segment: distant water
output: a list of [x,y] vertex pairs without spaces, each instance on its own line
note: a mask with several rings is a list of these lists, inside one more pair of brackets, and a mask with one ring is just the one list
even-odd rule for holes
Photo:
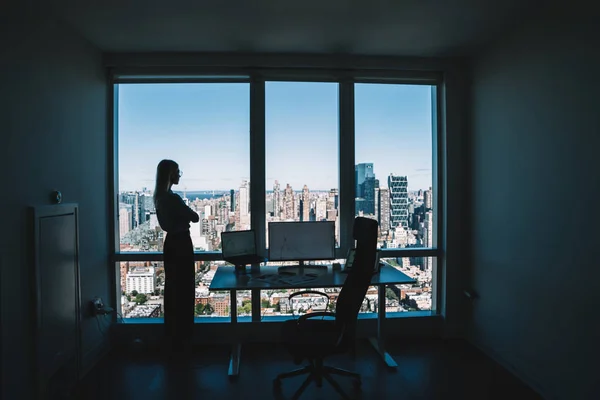
[[[224,196],[230,192],[222,191],[214,191],[214,193],[211,191],[186,191],[186,197],[192,201],[196,199],[204,200],[207,199],[216,199]],[[177,191],[174,193],[176,193],[183,197],[183,192]]]
[[[196,199],[204,200],[205,199],[215,199],[223,197],[224,195],[228,195],[231,193],[228,191],[186,191],[186,197],[192,201]],[[326,193],[329,191],[323,190],[314,190],[313,193]],[[183,197],[183,191],[173,191],[182,197]],[[271,194],[274,192],[271,190],[267,190],[266,193]],[[297,194],[303,193],[301,191],[293,191]]]

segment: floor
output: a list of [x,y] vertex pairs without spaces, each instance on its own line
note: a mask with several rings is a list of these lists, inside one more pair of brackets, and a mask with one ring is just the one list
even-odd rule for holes
[[[118,354],[113,353],[100,362],[85,378],[75,398],[88,400],[103,399],[145,400],[156,399],[288,399],[303,382],[304,377],[296,377],[285,380],[280,390],[274,389],[273,378],[279,373],[297,368],[281,346],[272,344],[253,344],[242,347],[240,374],[236,379],[230,379],[227,374],[229,350],[228,346],[207,346],[196,349],[187,363],[157,354],[139,353]],[[367,399],[541,399],[537,395],[505,370],[471,346],[463,342],[443,342],[439,340],[421,340],[417,342],[405,340],[388,348],[398,364],[397,371],[387,369],[366,341],[359,343],[355,360],[347,356],[337,356],[328,360],[325,364],[360,372],[362,376],[362,389],[354,389],[350,378],[340,377],[335,378],[351,399]],[[336,399],[341,398],[328,383],[324,381],[322,389],[311,384],[302,395],[301,399]]]

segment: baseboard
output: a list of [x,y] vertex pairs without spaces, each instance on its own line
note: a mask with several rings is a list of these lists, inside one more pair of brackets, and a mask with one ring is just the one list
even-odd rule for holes
[[469,337],[467,341],[495,362],[504,368],[536,392],[543,398],[547,400],[557,400],[553,397],[549,396],[543,385],[540,384],[538,379],[523,371],[523,369],[516,366],[507,360],[495,351],[479,341]]
[[83,355],[81,363],[81,371],[79,376],[79,380],[82,380],[93,368],[101,359],[107,355],[110,349],[109,340],[104,339],[96,346],[91,350],[90,350]]

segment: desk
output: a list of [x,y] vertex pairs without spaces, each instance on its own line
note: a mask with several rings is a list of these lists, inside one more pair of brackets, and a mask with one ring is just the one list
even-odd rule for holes
[[[319,273],[317,277],[310,281],[292,285],[277,281],[266,281],[257,278],[264,275],[274,275],[278,273],[278,267],[265,266],[249,268],[247,273],[235,274],[233,266],[219,266],[208,290],[215,291],[231,291],[230,299],[231,303],[230,309],[232,328],[235,332],[235,324],[237,324],[237,290],[294,289],[342,287],[348,274],[338,270],[333,270],[331,266]],[[378,287],[378,300],[379,304],[378,311],[377,337],[368,339],[388,367],[393,368],[397,367],[396,361],[385,351],[384,343],[385,321],[385,293],[386,285],[393,284],[412,284],[416,281],[391,266],[383,264],[379,273],[373,275],[370,285]],[[238,341],[233,345],[229,368],[229,376],[237,376],[239,372],[241,345]],[[310,270],[310,265],[304,265],[305,270]]]

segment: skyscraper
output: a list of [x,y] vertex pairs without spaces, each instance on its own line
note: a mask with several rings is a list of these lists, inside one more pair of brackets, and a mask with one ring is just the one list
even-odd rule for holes
[[283,218],[287,220],[295,220],[296,214],[295,196],[292,188],[288,183],[284,191],[283,202]]
[[334,220],[337,215],[338,203],[338,190],[334,188],[332,188],[329,193],[326,206],[327,212],[327,220]]
[[327,198],[323,197],[319,197],[317,200],[316,205],[316,220],[321,221],[327,218]]
[[281,200],[280,185],[278,181],[276,180],[274,181],[273,192],[273,214],[275,218],[280,218],[281,216],[281,207],[282,209]]
[[139,199],[139,194],[137,191],[135,194],[134,207],[133,206],[134,223],[134,228],[138,227],[140,223],[140,219],[139,218],[140,214]]
[[302,195],[301,201],[300,220],[303,221],[309,221],[310,211],[310,194],[307,185],[304,185]]
[[425,209],[427,210],[431,210],[432,208],[432,188],[430,187],[429,189],[424,191],[424,201]]
[[363,184],[367,178],[375,178],[373,167],[373,163],[360,163],[355,166],[355,186],[356,184],[355,193],[355,197],[361,198],[365,197],[363,189]]
[[242,230],[249,229],[250,225],[249,202],[249,189],[247,181],[243,181],[240,187],[239,192],[239,201],[240,223],[240,228],[237,230]]
[[127,234],[132,228],[133,217],[132,214],[132,205],[124,203],[120,203],[119,208],[119,228],[120,238],[123,238],[125,234]]
[[235,193],[234,189],[231,189],[230,192],[230,210],[231,212],[235,212],[235,206],[236,208],[235,199]]
[[365,201],[363,211],[365,214],[369,214],[374,215],[375,213],[375,191],[379,186],[379,181],[373,177],[367,177],[363,183],[362,186],[363,197]]
[[[425,247],[431,248],[434,246],[433,239],[433,215],[432,211],[426,211],[424,223],[425,227],[424,243]],[[425,260],[424,267],[425,271],[431,271],[433,266],[433,258],[428,256]]]
[[388,232],[390,228],[390,206],[389,189],[385,188],[376,188],[376,194],[375,198],[376,202],[376,207],[375,214],[379,223],[381,233],[382,232]]
[[408,227],[408,203],[407,180],[407,176],[398,176],[391,174],[388,178],[388,186],[390,193],[390,228],[396,228],[397,226]]

